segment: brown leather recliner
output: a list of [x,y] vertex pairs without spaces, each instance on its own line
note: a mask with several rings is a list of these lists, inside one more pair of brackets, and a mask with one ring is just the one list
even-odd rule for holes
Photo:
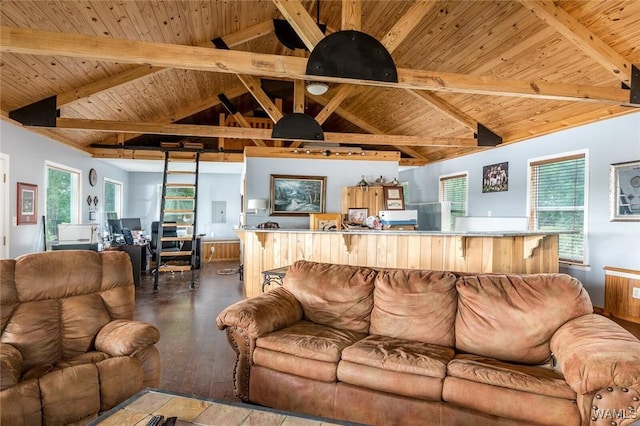
[[125,252],[98,252],[74,250],[27,254],[14,259],[0,260],[0,299],[1,303],[0,342],[0,425],[43,425],[84,424],[146,387],[159,386],[161,368],[159,352],[155,344],[159,339],[159,331],[154,325],[132,320],[135,308],[135,294],[131,261]]

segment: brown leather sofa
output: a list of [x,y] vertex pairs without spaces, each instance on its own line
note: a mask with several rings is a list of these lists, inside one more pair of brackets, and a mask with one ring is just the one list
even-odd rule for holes
[[590,299],[579,281],[565,274],[505,275],[462,275],[440,271],[392,270],[298,261],[289,268],[282,287],[239,302],[223,310],[216,319],[218,327],[225,330],[238,359],[234,369],[234,391],[242,400],[266,406],[366,424],[389,425],[571,425],[630,424],[640,418],[640,341],[608,318],[594,314]]
[[132,320],[135,307],[135,294],[131,261],[125,252],[98,252],[74,250],[27,254],[15,259],[0,260],[1,333],[0,338],[0,425],[41,425],[86,424],[101,412],[111,408],[145,387],[158,387],[161,369],[159,352],[155,344],[159,339],[159,331],[154,325]]

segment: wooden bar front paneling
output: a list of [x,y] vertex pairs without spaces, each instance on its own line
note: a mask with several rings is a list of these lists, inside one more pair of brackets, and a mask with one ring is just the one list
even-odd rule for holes
[[365,266],[416,269],[448,270],[462,272],[523,273],[558,272],[558,234],[546,235],[528,258],[524,252],[524,236],[466,236],[415,232],[397,233],[392,231],[356,233],[288,230],[244,230],[242,232],[244,258],[243,262],[245,293],[248,298],[261,293],[262,271],[289,265],[297,260],[304,260]]
[[633,297],[633,288],[640,288],[640,271],[605,266],[605,314],[609,315],[629,321],[640,323],[640,299]]

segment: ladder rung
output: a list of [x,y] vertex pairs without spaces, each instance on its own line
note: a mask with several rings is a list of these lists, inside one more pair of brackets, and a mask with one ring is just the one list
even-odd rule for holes
[[195,173],[195,171],[189,171],[173,170],[169,170],[168,169],[167,174],[177,174],[194,175]]
[[165,196],[165,199],[176,200],[195,200],[195,198],[194,197],[176,196]]
[[161,225],[163,227],[193,227],[193,225],[192,223],[180,222],[166,222]]
[[185,157],[179,158],[173,158],[169,157],[169,162],[172,163],[195,163],[195,157],[193,158],[183,158]]
[[195,211],[192,209],[188,210],[180,209],[165,209],[164,212],[167,213],[192,213]]
[[168,241],[191,241],[193,238],[190,236],[186,236],[188,237],[163,237],[162,236],[161,241],[165,242]]
[[161,257],[167,257],[186,256],[190,256],[192,255],[192,251],[163,251],[165,252],[160,252]]
[[178,187],[191,188],[195,187],[195,184],[191,183],[167,183],[166,186],[169,187]]
[[188,265],[163,265],[156,269],[160,272],[185,271],[190,271],[192,266]]

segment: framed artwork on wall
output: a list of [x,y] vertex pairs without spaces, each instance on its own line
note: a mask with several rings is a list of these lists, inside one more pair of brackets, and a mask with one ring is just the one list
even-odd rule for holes
[[483,175],[482,192],[484,193],[508,191],[508,162],[503,162],[485,166],[483,168]]
[[270,215],[291,216],[299,216],[308,215],[311,213],[323,213],[325,209],[326,183],[326,176],[275,175],[271,175],[270,192]]
[[405,210],[404,189],[402,186],[383,186],[384,198],[384,206],[386,210]]
[[37,185],[19,182],[17,184],[17,225],[26,224],[37,224],[37,211],[38,189]]
[[630,162],[618,163],[610,165],[610,189],[609,193],[610,199],[610,221],[640,221],[640,161],[632,161]]

